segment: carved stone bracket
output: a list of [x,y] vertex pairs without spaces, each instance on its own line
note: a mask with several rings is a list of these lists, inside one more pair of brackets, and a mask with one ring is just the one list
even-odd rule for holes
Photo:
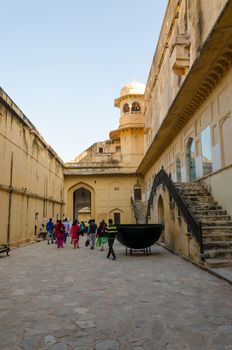
[[190,44],[189,36],[185,34],[180,34],[178,35],[177,35],[174,42],[171,47],[170,52],[171,62],[171,66],[174,74],[179,75],[177,76],[185,75],[187,72],[189,68],[190,64],[190,48],[191,42]]

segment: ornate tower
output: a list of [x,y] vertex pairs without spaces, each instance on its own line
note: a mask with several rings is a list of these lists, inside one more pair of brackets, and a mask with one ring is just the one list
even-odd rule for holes
[[116,98],[114,103],[115,107],[120,108],[120,122],[118,130],[111,131],[110,136],[111,139],[120,140],[121,148],[122,162],[124,166],[138,166],[143,156],[144,152],[144,117],[143,113],[144,103],[144,97],[145,85],[135,81],[133,81],[122,88],[120,92],[120,97]]

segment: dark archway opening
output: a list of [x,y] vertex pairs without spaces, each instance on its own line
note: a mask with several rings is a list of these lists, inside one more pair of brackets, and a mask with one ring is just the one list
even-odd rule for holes
[[77,219],[79,221],[88,221],[91,217],[91,192],[85,188],[81,187],[73,193],[73,219]]

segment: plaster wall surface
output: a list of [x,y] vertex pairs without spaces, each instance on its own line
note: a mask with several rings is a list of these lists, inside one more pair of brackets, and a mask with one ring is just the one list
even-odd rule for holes
[[[64,187],[66,207],[65,208],[65,215],[73,219],[73,195],[75,191],[81,188],[88,190],[91,194],[91,210],[89,219],[95,219],[98,223],[102,220],[108,221],[110,218],[114,219],[114,213],[119,213],[121,223],[135,223],[134,215],[131,204],[131,196],[133,196],[134,187],[137,183],[138,177],[133,175],[129,175],[119,176],[115,175],[107,176],[108,175],[100,176],[74,176],[65,176]],[[76,217],[79,221],[80,218]]]
[[232,167],[230,164],[229,166],[224,168],[205,177],[202,180],[205,185],[212,194],[217,201],[222,204],[224,209],[227,210],[228,214],[232,217],[232,207],[231,203],[232,193]]
[[3,90],[0,90],[0,166],[1,170],[0,177],[0,200],[1,204],[0,217],[0,242],[15,245],[30,241],[35,239],[35,233],[38,233],[40,225],[49,217],[56,217],[62,215],[63,197],[63,163],[41,136],[35,128]]
[[[146,184],[152,185],[152,181],[154,174],[158,172],[163,165],[168,173],[172,173],[172,178],[176,180],[176,155],[178,154],[181,160],[181,173],[182,181],[189,181],[189,172],[187,160],[187,144],[190,137],[195,140],[196,148],[196,157],[197,179],[204,179],[203,174],[202,149],[201,139],[203,130],[209,126],[211,135],[210,139],[212,154],[212,167],[214,171],[208,178],[207,182],[210,182],[211,192],[215,197],[225,208],[232,215],[230,195],[224,185],[232,176],[231,163],[231,151],[232,103],[230,96],[232,95],[232,69],[230,69],[207,99],[192,117],[180,131],[171,144],[164,151],[145,175],[144,180]],[[222,171],[217,172],[220,168]],[[222,170],[226,167],[225,171]]]
[[[198,257],[199,249],[198,244],[194,236],[185,234],[188,232],[186,223],[180,215],[176,206],[174,202],[170,202],[169,194],[168,191],[163,189],[163,186],[159,186],[154,197],[152,209],[151,214],[150,222],[160,223],[164,225],[164,229],[162,235],[161,241],[170,249],[176,252],[193,260],[200,262],[199,255]],[[161,204],[163,207],[163,215],[160,214],[161,210],[160,211]]]
[[[198,0],[192,1],[170,1],[163,22],[159,39],[147,83],[145,93],[145,127],[149,131],[145,139],[145,152],[150,146],[156,135],[170,108],[186,78],[188,73],[196,59],[199,57],[201,50],[217,19],[224,7],[228,2],[228,0],[220,1]],[[223,35],[223,29],[221,29],[221,35]]]

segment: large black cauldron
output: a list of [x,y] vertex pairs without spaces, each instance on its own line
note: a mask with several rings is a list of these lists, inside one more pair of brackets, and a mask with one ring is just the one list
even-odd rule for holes
[[122,244],[127,247],[133,249],[144,249],[151,246],[155,243],[157,242],[161,235],[163,227],[161,224],[124,224],[126,225],[120,224],[122,225],[116,225],[118,229],[118,232],[116,236],[117,240]]

